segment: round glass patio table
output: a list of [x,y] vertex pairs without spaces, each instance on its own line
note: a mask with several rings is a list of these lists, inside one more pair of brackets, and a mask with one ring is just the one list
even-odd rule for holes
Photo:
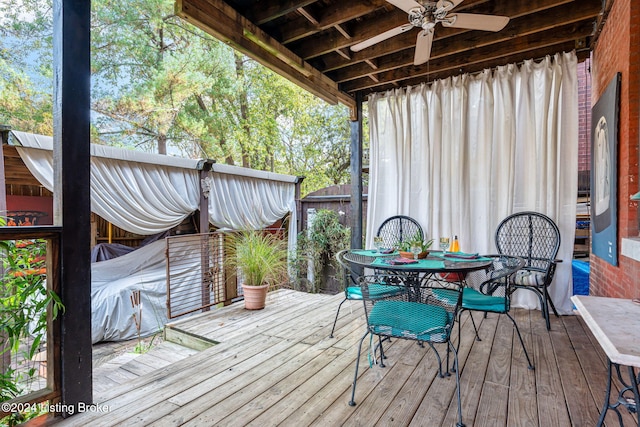
[[415,260],[401,258],[398,252],[386,253],[375,250],[352,249],[344,255],[344,260],[349,262],[354,266],[373,269],[378,272],[385,271],[404,276],[408,286],[412,291],[414,297],[420,294],[419,289],[426,284],[437,282],[443,287],[457,286],[462,287],[466,286],[465,278],[467,273],[492,267],[492,259],[475,255],[474,259],[469,259],[470,254],[459,253],[455,254],[449,253],[445,256],[441,251],[430,252],[426,258]]
[[345,255],[344,259],[356,266],[381,270],[392,271],[399,274],[406,273],[423,273],[430,276],[440,273],[441,275],[462,278],[469,272],[484,269],[492,265],[492,259],[479,256],[472,258],[470,254],[454,253],[449,253],[445,256],[442,252],[438,251],[430,252],[426,258],[417,260],[405,259],[400,258],[399,253],[396,252],[385,254],[375,250],[352,249]]

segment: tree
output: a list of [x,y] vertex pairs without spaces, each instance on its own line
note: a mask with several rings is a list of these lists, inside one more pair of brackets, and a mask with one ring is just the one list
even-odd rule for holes
[[20,5],[4,0],[0,4],[0,123],[24,131],[52,135],[52,94],[51,79],[52,73],[51,24],[47,17],[51,12],[51,8],[36,1],[23,1]]
[[[194,158],[204,157],[252,168],[305,176],[303,193],[328,185],[347,182],[348,178],[349,150],[349,130],[346,107],[330,106],[176,16],[173,11],[173,0],[93,0],[92,5],[92,142],[183,155]],[[0,87],[4,99],[0,104],[0,115],[15,129],[52,134],[51,102],[52,84],[51,73],[52,31],[51,0],[0,0],[1,21],[0,58],[4,80]],[[23,58],[11,44],[12,39],[15,46],[26,47],[32,55]]]
[[179,123],[179,117],[187,100],[194,97],[202,85],[215,85],[218,69],[209,67],[210,74],[206,74],[194,66],[198,63],[192,60],[195,51],[225,49],[220,43],[173,14],[173,0],[142,0],[116,1],[103,0],[93,2],[92,25],[92,61],[95,80],[93,109],[101,114],[97,122],[104,140],[121,139],[122,135],[131,136],[137,145],[156,146],[159,153],[166,154],[168,142],[182,139],[183,133]]

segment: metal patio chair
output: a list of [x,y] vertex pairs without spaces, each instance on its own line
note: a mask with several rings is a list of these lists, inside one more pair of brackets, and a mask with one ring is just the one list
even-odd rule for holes
[[[479,270],[468,273],[466,280],[468,286],[462,289],[462,297],[461,312],[465,310],[482,312],[486,314],[491,313],[505,314],[513,323],[528,363],[530,370],[534,368],[527,351],[518,326],[515,320],[509,313],[511,295],[515,289],[512,278],[526,264],[522,258],[508,255],[485,255],[493,260],[491,266],[484,270]],[[477,340],[480,341],[478,330],[472,315],[470,316]],[[458,322],[458,336],[460,336],[460,322]]]
[[[460,305],[462,293],[460,287],[443,288],[438,281],[423,281],[418,289],[412,284],[405,283],[406,275],[377,274],[362,276],[359,280],[367,325],[367,330],[359,342],[350,406],[356,406],[355,396],[362,345],[366,337],[377,335],[380,339],[387,338],[407,339],[428,344],[436,356],[439,367],[439,376],[443,378],[442,360],[434,344],[444,344],[447,348],[447,361],[449,356],[449,351],[453,354],[456,385],[458,417],[457,427],[463,426],[462,420],[457,350],[450,340],[451,334]],[[371,290],[382,283],[386,286],[398,288],[396,293],[382,298],[372,298]],[[370,347],[370,366],[376,359],[376,348]],[[380,347],[380,358],[384,358],[382,347]]]
[[495,235],[496,248],[499,254],[517,256],[523,258],[525,263],[521,271],[513,277],[513,283],[516,288],[532,291],[537,295],[540,302],[542,314],[546,323],[547,330],[550,330],[549,305],[557,317],[558,313],[548,293],[548,288],[552,282],[557,265],[561,260],[556,259],[560,245],[560,233],[556,224],[548,217],[540,213],[527,211],[513,214],[504,219],[498,226]]
[[397,215],[388,218],[381,224],[377,231],[376,236],[382,237],[385,248],[390,248],[397,247],[400,242],[414,238],[418,233],[420,239],[424,239],[424,234],[421,226],[416,220],[410,217],[402,215]]
[[[343,304],[348,300],[362,300],[362,295],[360,286],[358,282],[361,275],[357,270],[353,268],[349,260],[354,261],[358,258],[362,260],[370,257],[372,262],[374,258],[363,255],[354,254],[349,250],[342,250],[336,254],[336,258],[340,266],[340,272],[344,289],[345,297],[340,303],[337,310],[330,336],[332,339],[334,333],[340,310]],[[381,284],[370,287],[370,297],[373,299],[380,298],[398,292],[397,287],[391,287]]]

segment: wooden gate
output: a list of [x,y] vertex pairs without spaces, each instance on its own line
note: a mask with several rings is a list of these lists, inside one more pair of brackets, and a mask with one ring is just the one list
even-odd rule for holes
[[198,311],[206,311],[212,306],[223,303],[229,303],[237,294],[234,274],[226,274],[223,264],[224,256],[224,234],[219,232],[214,233],[173,236],[166,239],[167,251],[167,312],[170,319]]

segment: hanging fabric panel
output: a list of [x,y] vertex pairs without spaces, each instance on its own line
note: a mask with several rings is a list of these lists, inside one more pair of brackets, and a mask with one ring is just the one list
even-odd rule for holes
[[259,229],[271,225],[289,213],[289,249],[292,250],[296,247],[297,227],[295,196],[295,183],[265,179],[266,180],[258,180],[242,176],[212,171],[206,179],[209,189],[209,222],[218,228],[239,229]]
[[[560,228],[562,239],[559,256],[566,261],[558,266],[550,294],[560,312],[571,313],[572,305],[569,299],[572,287],[571,264],[575,227],[577,184],[578,111],[577,86],[577,56],[572,52],[548,57],[539,62],[526,61],[520,66],[510,65],[472,75],[463,75],[418,86],[371,95],[369,99],[370,139],[370,176],[367,218],[367,246],[371,246],[376,230],[385,218],[399,214],[412,216],[420,222],[428,238],[459,236],[462,250],[486,253],[495,253],[494,232],[499,222],[509,214],[526,210],[538,211],[552,217]],[[531,308],[538,307],[537,297],[529,292],[518,292],[512,302],[517,306]]]

